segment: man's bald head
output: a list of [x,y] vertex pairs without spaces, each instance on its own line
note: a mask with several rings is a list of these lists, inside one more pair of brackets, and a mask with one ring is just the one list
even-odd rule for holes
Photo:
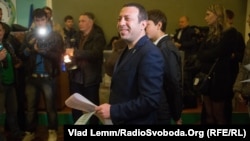
[[181,16],[179,19],[179,28],[183,29],[184,28],[188,26],[189,24],[189,18],[186,16]]

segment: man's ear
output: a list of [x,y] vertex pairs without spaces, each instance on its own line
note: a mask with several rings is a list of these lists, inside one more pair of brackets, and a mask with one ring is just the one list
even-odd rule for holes
[[161,30],[162,24],[162,22],[158,22],[157,25],[157,29],[160,30]]
[[145,29],[147,25],[147,22],[149,21],[145,20],[143,21],[141,21],[142,28]]

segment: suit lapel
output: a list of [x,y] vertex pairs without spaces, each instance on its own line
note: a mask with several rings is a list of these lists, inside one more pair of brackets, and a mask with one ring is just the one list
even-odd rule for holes
[[131,58],[132,60],[133,56],[137,53],[137,48],[133,49],[126,54],[128,55],[124,56],[124,55],[128,49],[124,50],[124,51],[120,57],[119,58],[115,65],[114,69],[114,73],[118,70],[123,66],[127,63],[125,62],[128,62]]
[[133,57],[140,52],[139,51],[142,47],[149,39],[145,36],[143,37],[142,37],[131,51],[132,52],[130,52],[125,56],[124,56],[128,50],[128,48],[125,49],[119,58],[115,65],[114,69],[114,73],[116,73],[121,67],[122,69],[122,66],[126,65],[127,62],[132,59],[136,59]]

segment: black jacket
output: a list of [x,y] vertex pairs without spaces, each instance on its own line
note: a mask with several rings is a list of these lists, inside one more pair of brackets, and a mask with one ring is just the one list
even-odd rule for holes
[[177,29],[175,34],[174,37],[175,42],[177,42],[181,44],[180,50],[184,51],[185,53],[185,58],[186,58],[190,55],[194,54],[198,49],[198,44],[195,37],[196,35],[194,28],[190,27],[192,26],[189,26],[185,27],[182,31],[182,33],[180,39],[177,39],[178,33],[179,33],[181,29]]
[[169,119],[172,117],[175,121],[180,119],[181,118],[182,108],[183,108],[182,101],[182,75],[181,58],[180,53],[173,43],[169,36],[165,36],[157,43],[157,47],[159,47],[163,55],[165,61],[164,76],[164,86],[163,84],[164,92],[164,96],[162,100],[162,105],[160,109],[160,113],[159,115],[162,120],[166,118]]
[[233,93],[232,89],[234,81],[234,77],[232,67],[234,67],[232,56],[232,55],[235,51],[235,47],[237,47],[238,43],[237,38],[238,34],[236,29],[232,28],[231,28],[223,32],[223,33],[220,40],[217,42],[206,41],[202,44],[200,49],[197,54],[198,58],[201,63],[201,72],[208,73],[209,70],[216,59],[219,58],[219,60],[216,65],[212,76],[212,83],[210,89],[207,94],[207,95],[211,96],[209,97],[214,100],[219,101],[232,98],[232,93]]
[[80,47],[80,41],[82,34],[79,32],[77,36],[77,48],[75,49],[73,59],[78,68],[70,71],[70,81],[77,82],[75,83],[83,84],[87,87],[92,85],[99,84],[102,80],[102,72],[103,56],[103,52],[105,45],[106,47],[106,42],[103,31],[102,30],[99,26],[95,25],[94,25],[92,30],[88,36],[88,37],[84,45]]
[[[24,61],[26,75],[30,76],[33,73],[35,73],[36,65],[36,57],[39,53],[42,57],[44,62],[45,71],[52,77],[55,77],[59,75],[60,71],[60,67],[62,55],[64,51],[63,44],[64,46],[63,40],[60,34],[54,31],[51,31],[46,37],[42,38],[39,37],[34,29],[26,34],[24,41],[21,47],[22,59],[23,57]],[[29,43],[32,38],[36,38],[36,40],[40,49],[39,48],[39,52],[35,51],[34,48],[34,42],[33,44]]]

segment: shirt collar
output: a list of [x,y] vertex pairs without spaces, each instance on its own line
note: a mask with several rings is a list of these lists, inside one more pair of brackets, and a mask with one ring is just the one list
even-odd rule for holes
[[152,43],[154,43],[156,46],[160,40],[166,36],[168,36],[168,34],[166,34],[162,36]]

